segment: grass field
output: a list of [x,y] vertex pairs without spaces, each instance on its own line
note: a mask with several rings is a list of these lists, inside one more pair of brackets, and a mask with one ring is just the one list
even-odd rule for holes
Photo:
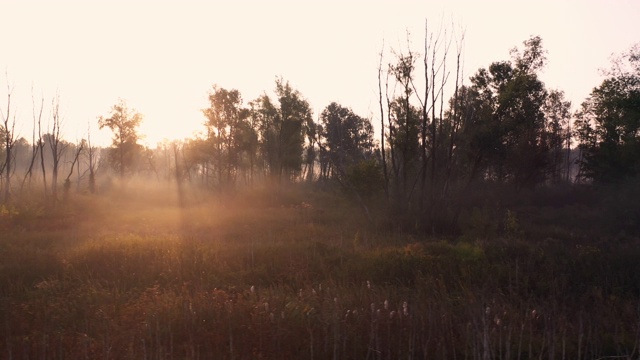
[[[0,359],[531,359],[592,359],[600,357],[638,358],[640,341],[640,248],[630,238],[570,237],[568,229],[532,229],[510,212],[508,227],[485,237],[471,230],[457,238],[441,239],[387,231],[384,226],[367,224],[357,207],[334,195],[295,188],[277,195],[257,191],[233,199],[192,193],[181,202],[172,190],[125,191],[92,197],[79,195],[53,210],[27,204],[0,210]],[[550,217],[567,216],[548,212]]]

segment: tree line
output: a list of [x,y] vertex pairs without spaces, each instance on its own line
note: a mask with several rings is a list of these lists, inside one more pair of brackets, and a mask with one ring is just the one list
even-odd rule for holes
[[[12,201],[12,194],[39,187],[50,204],[68,195],[74,181],[77,189],[95,193],[97,174],[123,179],[135,174],[170,182],[187,183],[225,194],[264,183],[278,187],[291,182],[336,183],[362,208],[364,216],[373,221],[370,206],[381,206],[395,224],[417,224],[426,231],[446,231],[456,226],[464,201],[480,185],[493,184],[519,190],[574,183],[609,184],[637,177],[640,165],[640,48],[638,44],[614,58],[606,77],[574,113],[562,90],[548,88],[539,78],[547,60],[541,37],[533,36],[511,51],[509,59],[494,61],[465,78],[462,67],[464,35],[440,31],[436,34],[426,31],[423,47],[418,52],[409,45],[404,49],[391,49],[391,58],[382,50],[378,69],[379,113],[376,120],[361,116],[345,105],[332,102],[315,119],[309,102],[290,83],[279,77],[272,95],[265,94],[245,103],[239,90],[213,86],[208,95],[209,106],[202,110],[205,133],[186,140],[161,143],[155,148],[142,147],[137,129],[144,117],[120,100],[106,116],[99,117],[97,126],[113,130],[113,143],[107,150],[91,145],[89,129],[87,138],[71,143],[62,139],[58,97],[53,98],[48,129],[42,127],[44,99],[33,101],[32,141],[16,137],[10,87],[0,126],[2,144],[0,168],[2,200],[6,205]],[[58,194],[59,183],[63,183],[63,197]]]

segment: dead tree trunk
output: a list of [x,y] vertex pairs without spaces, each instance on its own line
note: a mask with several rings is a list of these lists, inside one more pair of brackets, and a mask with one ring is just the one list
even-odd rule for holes
[[91,128],[89,124],[88,128],[87,145],[87,152],[89,163],[89,190],[91,194],[95,194],[95,181],[97,162],[96,155],[97,157],[97,148],[93,147],[91,143]]
[[49,136],[49,144],[51,152],[53,164],[52,171],[52,182],[51,186],[52,192],[52,201],[54,205],[57,200],[57,182],[60,160],[66,148],[61,141],[61,131],[62,121],[59,110],[59,96],[56,96],[52,101],[52,130]]
[[[33,111],[33,117],[32,140],[32,152],[30,161],[29,166],[26,172],[21,185],[21,192],[23,191],[25,184],[26,180],[29,179],[29,187],[31,186],[31,182],[33,169],[36,159],[38,155],[38,151],[39,147],[36,141],[36,113],[35,102],[32,95]],[[44,100],[42,97],[41,101],[40,108],[37,118],[38,118],[38,124],[40,123],[42,115],[43,109]]]
[[71,165],[69,173],[66,178],[64,183],[63,194],[63,200],[65,203],[68,199],[69,194],[71,186],[71,181],[70,179],[73,173],[75,164],[77,163],[80,155],[84,149],[85,143],[84,139],[83,142],[82,140],[77,148],[73,161]]
[[6,113],[0,109],[0,114],[2,117],[3,143],[5,150],[5,162],[3,167],[4,173],[4,193],[3,200],[6,205],[11,201],[11,186],[12,164],[14,154],[13,153],[15,142],[15,122],[16,124],[15,115],[11,118],[11,100],[12,90],[7,81],[7,100]]
[[378,71],[379,102],[380,109],[381,135],[381,149],[382,165],[384,180],[384,189],[387,200],[389,200],[389,177],[388,173],[386,156],[385,137],[384,110],[383,104],[382,87],[382,73],[383,51],[381,51],[380,56],[380,61]]

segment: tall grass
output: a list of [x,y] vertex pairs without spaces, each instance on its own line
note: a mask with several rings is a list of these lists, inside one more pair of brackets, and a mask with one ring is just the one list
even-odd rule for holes
[[0,359],[488,359],[571,358],[588,359],[606,356],[638,357],[639,334],[640,250],[631,242],[604,243],[596,241],[569,244],[554,239],[523,240],[517,232],[489,238],[464,236],[459,240],[418,239],[411,235],[391,234],[363,225],[361,216],[351,205],[293,191],[278,199],[262,194],[245,195],[244,202],[231,203],[223,199],[193,200],[185,207],[177,206],[177,199],[161,199],[150,193],[116,199],[106,197],[82,198],[53,213],[45,211],[4,213],[0,252]]

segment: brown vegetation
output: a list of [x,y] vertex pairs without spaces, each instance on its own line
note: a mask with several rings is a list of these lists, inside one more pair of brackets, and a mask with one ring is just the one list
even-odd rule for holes
[[[614,237],[578,230],[598,216],[587,201],[565,202],[564,208],[545,205],[543,192],[532,196],[538,203],[504,212],[495,207],[477,208],[463,219],[467,229],[459,239],[418,238],[408,233],[388,233],[383,222],[372,227],[354,205],[331,192],[296,186],[275,195],[267,190],[237,194],[235,200],[183,190],[181,202],[175,187],[134,188],[131,182],[128,188],[95,197],[78,196],[55,212],[29,205],[2,209],[0,216],[0,307],[2,314],[0,357],[8,359],[144,359],[296,359],[481,358],[485,359],[564,358],[595,358],[599,356],[638,356],[638,294],[640,290],[638,250],[631,238],[620,233]],[[575,224],[562,219],[580,207],[585,211]],[[559,218],[556,228],[548,218]]]

